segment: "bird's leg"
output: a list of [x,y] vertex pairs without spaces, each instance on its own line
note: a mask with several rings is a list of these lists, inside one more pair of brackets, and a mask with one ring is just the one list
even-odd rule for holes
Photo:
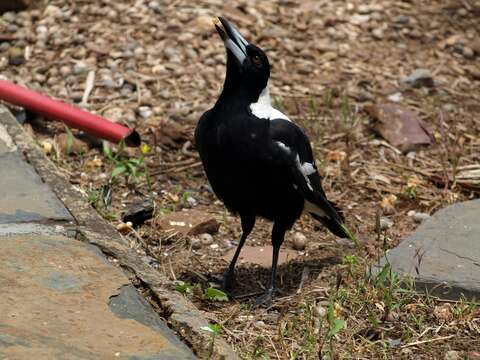
[[276,276],[278,260],[280,247],[284,240],[284,236],[287,229],[277,223],[274,223],[272,234],[272,243],[273,249],[272,262],[272,266],[270,279],[270,283],[268,288],[264,294],[256,299],[255,306],[263,305],[267,305],[271,303],[274,295],[276,291]]
[[237,248],[228,268],[224,274],[222,282],[222,288],[226,290],[230,290],[233,286],[235,279],[234,269],[242,248],[248,236],[251,232],[254,226],[255,222],[255,216],[245,215],[241,215],[242,236],[241,237]]

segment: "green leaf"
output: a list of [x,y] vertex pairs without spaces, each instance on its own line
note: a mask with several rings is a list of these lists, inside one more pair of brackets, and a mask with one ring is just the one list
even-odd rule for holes
[[386,263],[382,269],[380,273],[377,274],[376,279],[376,285],[383,285],[389,275],[391,268],[390,264],[388,263]]
[[200,329],[211,333],[214,335],[219,335],[221,331],[221,325],[219,324],[210,324],[207,326],[200,327],[202,328]]
[[227,294],[220,290],[212,287],[211,287],[206,290],[205,291],[205,297],[207,300],[214,301],[228,301],[228,297]]
[[71,155],[69,154],[71,153],[74,139],[73,135],[70,129],[66,126],[65,125],[66,133],[67,133],[66,146],[65,150],[67,155]]
[[345,327],[345,323],[344,320],[340,319],[335,319],[333,323],[330,328],[329,333],[328,331],[327,337],[331,338],[332,337],[336,335],[339,332]]
[[186,295],[186,294],[190,294],[192,291],[192,285],[188,283],[186,283],[182,281],[178,281],[176,285],[176,291]]
[[113,161],[115,160],[114,157],[112,149],[110,147],[107,142],[103,142],[103,152],[104,156],[105,156],[109,159]]
[[115,167],[113,171],[112,170],[111,178],[113,178],[127,171],[127,169],[125,165],[120,165],[116,167]]
[[135,178],[137,177],[137,167],[134,165],[130,162],[130,161],[126,163],[126,165],[130,174]]

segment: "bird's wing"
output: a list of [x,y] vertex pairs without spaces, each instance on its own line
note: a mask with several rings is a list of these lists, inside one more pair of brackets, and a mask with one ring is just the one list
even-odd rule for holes
[[280,165],[286,168],[292,180],[292,186],[302,195],[305,200],[305,211],[307,211],[315,218],[323,223],[331,231],[336,235],[340,237],[349,238],[355,242],[355,238],[345,226],[343,217],[339,211],[335,208],[334,204],[328,201],[321,185],[321,179],[318,173],[309,140],[305,134],[298,126],[291,122],[281,119],[275,119],[270,122],[270,149],[272,157]]

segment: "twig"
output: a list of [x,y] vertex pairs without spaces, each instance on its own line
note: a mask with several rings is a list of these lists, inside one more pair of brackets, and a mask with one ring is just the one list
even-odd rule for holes
[[305,282],[308,278],[310,272],[310,268],[308,266],[304,266],[306,267],[303,267],[301,278],[299,285],[299,286],[296,293],[299,294],[301,293],[303,286]]
[[95,72],[96,71],[93,70],[89,71],[87,77],[84,92],[82,98],[82,105],[87,105],[88,99],[94,87],[95,79]]
[[413,342],[405,345],[401,346],[401,348],[405,348],[409,347],[423,344],[428,343],[440,341],[449,339],[457,335],[450,335],[448,336],[447,336],[431,339]]

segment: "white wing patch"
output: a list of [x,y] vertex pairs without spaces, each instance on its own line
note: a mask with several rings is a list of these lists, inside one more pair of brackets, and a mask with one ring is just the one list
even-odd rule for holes
[[[310,181],[308,177],[310,175],[316,172],[314,165],[308,162],[302,163],[301,162],[298,154],[297,153],[296,160],[296,164],[298,169],[300,170],[303,175],[310,190],[313,191]],[[290,154],[291,150],[288,146],[283,143],[279,141],[276,141],[276,143],[281,149]]]
[[251,103],[249,107],[252,112],[256,117],[270,120],[277,119],[283,119],[289,121],[291,121],[287,116],[278,110],[272,107],[268,88],[268,84],[262,91],[257,102]]

